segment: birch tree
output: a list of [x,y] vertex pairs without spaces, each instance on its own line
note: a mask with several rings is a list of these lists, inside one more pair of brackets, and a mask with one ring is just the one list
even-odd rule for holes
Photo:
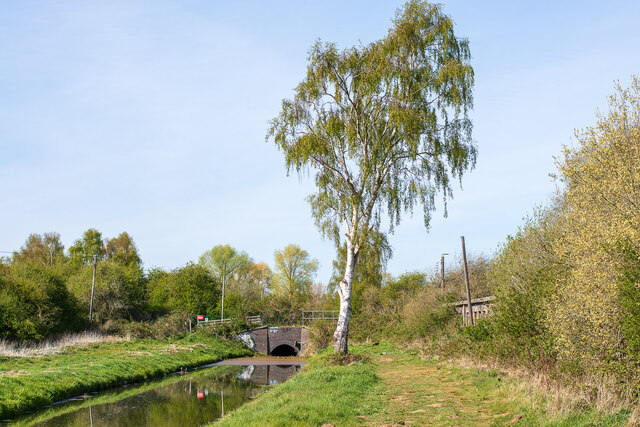
[[386,37],[365,46],[361,45],[341,50],[333,43],[316,42],[310,50],[306,76],[296,88],[293,98],[283,100],[281,112],[272,121],[267,136],[283,151],[288,172],[313,172],[317,191],[308,197],[315,223],[324,236],[332,239],[338,248],[346,242],[347,258],[344,276],[339,285],[340,309],[339,319],[334,336],[336,353],[346,354],[351,306],[351,291],[354,268],[363,243],[386,237],[381,230],[383,219],[388,217],[389,233],[400,222],[401,214],[412,211],[416,205],[421,206],[427,229],[437,194],[445,202],[451,195],[451,181],[475,165],[476,151],[471,135],[472,126],[467,114],[472,105],[473,70],[469,64],[470,54],[467,40],[455,36],[451,19],[443,14],[441,6],[413,0],[398,10]]

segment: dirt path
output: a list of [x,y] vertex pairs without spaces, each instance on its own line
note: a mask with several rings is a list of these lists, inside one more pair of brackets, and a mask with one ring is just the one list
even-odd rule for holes
[[384,426],[407,425],[455,425],[474,426],[519,424],[523,416],[513,411],[513,404],[508,402],[504,387],[500,387],[502,379],[492,372],[481,372],[453,367],[399,355],[376,357],[377,372],[383,381],[383,392],[381,397],[386,401],[385,408],[378,414],[362,419],[368,425]]

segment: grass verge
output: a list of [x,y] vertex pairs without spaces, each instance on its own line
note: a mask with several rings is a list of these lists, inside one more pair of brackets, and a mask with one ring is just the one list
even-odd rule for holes
[[167,341],[145,339],[110,343],[88,344],[77,347],[67,347],[64,353],[52,356],[32,357],[0,357],[0,419],[6,419],[27,411],[67,398],[128,383],[132,383],[168,374],[184,368],[189,368],[229,358],[250,355],[250,351],[238,343],[210,337],[191,335],[179,340]]
[[229,416],[219,421],[216,425],[229,426],[317,426],[327,423],[331,423],[342,426],[356,424],[364,416],[380,407],[383,403],[378,395],[380,390],[380,379],[375,373],[374,364],[357,362],[344,366],[332,366],[329,355],[324,355],[310,360],[301,372],[284,383],[266,391],[257,399],[243,406]]

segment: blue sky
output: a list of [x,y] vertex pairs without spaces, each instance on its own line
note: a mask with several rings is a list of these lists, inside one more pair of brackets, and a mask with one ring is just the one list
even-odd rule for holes
[[[18,250],[30,233],[58,231],[67,247],[91,226],[110,238],[125,230],[134,237],[146,267],[180,267],[216,244],[228,244],[248,252],[255,260],[273,264],[273,251],[293,242],[308,250],[322,265],[317,280],[327,283],[335,252],[331,242],[322,240],[314,227],[305,198],[313,189],[312,179],[286,176],[282,155],[264,139],[270,119],[278,114],[280,105],[305,74],[307,51],[317,38],[346,47],[383,38],[401,1],[336,1],[308,2],[290,1],[151,1],[6,1],[0,4],[0,193],[0,251]],[[469,252],[491,255],[507,235],[514,233],[525,215],[552,195],[555,187],[548,175],[555,170],[553,157],[572,139],[574,129],[594,124],[596,108],[606,109],[606,96],[614,91],[614,79],[626,85],[631,74],[640,74],[640,4],[636,1],[586,1],[486,2],[444,1],[444,11],[455,20],[457,35],[469,38],[475,74],[474,138],[479,148],[478,167],[467,175],[448,206],[449,217],[436,210],[429,232],[424,231],[421,215],[407,216],[390,239],[394,252],[388,271],[395,275],[406,271],[434,269],[442,252],[459,255],[460,235],[465,235]]]

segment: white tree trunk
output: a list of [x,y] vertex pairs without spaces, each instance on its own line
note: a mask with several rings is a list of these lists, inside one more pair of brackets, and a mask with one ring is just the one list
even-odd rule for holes
[[336,330],[334,334],[335,344],[335,354],[348,354],[348,333],[351,310],[351,294],[354,270],[357,260],[357,251],[354,247],[350,239],[347,239],[347,255],[345,273],[344,277],[341,281],[338,288],[338,292],[340,299],[340,311]]

